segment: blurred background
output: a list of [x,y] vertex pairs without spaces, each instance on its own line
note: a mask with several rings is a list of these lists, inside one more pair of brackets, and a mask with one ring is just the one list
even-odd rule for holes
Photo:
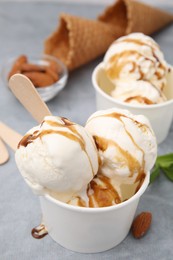
[[[109,4],[115,2],[115,0],[0,0],[0,2],[61,2],[66,3],[64,2],[71,3],[78,3],[83,4],[81,3],[100,4]],[[156,5],[169,5],[173,6],[173,0],[151,0],[142,0],[140,1],[151,5]]]

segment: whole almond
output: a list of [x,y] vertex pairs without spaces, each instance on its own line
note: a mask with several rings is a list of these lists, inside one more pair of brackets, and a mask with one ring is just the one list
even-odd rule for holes
[[53,84],[54,82],[53,78],[48,74],[47,73],[37,72],[24,72],[26,73],[22,73],[30,79],[35,87],[45,87]]
[[49,67],[46,68],[46,73],[50,75],[56,83],[57,80],[58,81],[59,78],[58,73],[57,73]]
[[21,71],[22,73],[27,72],[44,72],[46,71],[46,67],[45,66],[29,63],[24,63],[21,67]]
[[21,72],[21,68],[23,65],[23,64],[27,63],[27,57],[24,55],[20,55],[15,61],[8,75],[8,79],[13,75],[16,73],[20,73]]
[[149,212],[143,212],[139,214],[134,220],[132,224],[131,231],[132,229],[132,233],[134,237],[139,239],[140,238],[144,236],[150,227],[152,219],[152,214]]

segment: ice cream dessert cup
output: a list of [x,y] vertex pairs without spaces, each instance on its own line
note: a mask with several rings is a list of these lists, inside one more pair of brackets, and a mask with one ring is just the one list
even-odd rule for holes
[[22,176],[33,192],[39,195],[41,204],[42,214],[42,220],[40,225],[32,229],[32,235],[36,238],[42,238],[48,233],[55,241],[64,247],[73,251],[85,253],[93,253],[105,251],[118,245],[127,235],[130,229],[140,197],[146,189],[149,183],[150,175],[150,171],[154,164],[157,153],[157,148],[156,139],[153,131],[147,118],[140,115],[132,115],[129,111],[118,109],[110,109],[102,111],[98,111],[91,115],[87,121],[85,127],[83,127],[63,117],[50,116],[46,116],[40,125],[34,127],[27,132],[18,144],[18,148],[15,154],[16,163]]
[[83,253],[96,253],[105,251],[114,247],[123,241],[127,235],[130,229],[140,198],[145,191],[149,183],[149,175],[148,173],[142,185],[136,194],[126,201],[114,206],[99,208],[85,208],[66,204],[55,199],[48,195],[42,196],[40,198],[41,206],[43,217],[43,223],[48,231],[49,234],[57,243],[70,250]]
[[103,61],[95,69],[92,76],[92,81],[96,91],[97,105],[97,109],[102,109],[114,107],[126,109],[135,114],[141,114],[145,116],[149,119],[157,138],[157,142],[160,143],[166,138],[172,121],[173,113],[173,90],[172,86],[173,74],[173,69],[167,62],[162,51],[156,41],[150,37],[141,33],[135,32],[121,37],[112,43],[105,54]]
[[98,110],[110,108],[115,107],[128,110],[132,113],[137,115],[138,114],[142,114],[148,118],[156,135],[157,141],[159,143],[163,142],[167,136],[172,123],[173,115],[173,86],[172,88],[173,80],[173,69],[171,66],[167,76],[167,84],[164,89],[164,93],[167,98],[167,100],[163,102],[158,104],[144,105],[128,103],[118,100],[114,98],[110,95],[111,92],[114,88],[113,84],[109,81],[104,70],[104,64],[100,62],[94,70],[92,76],[92,82],[96,92],[96,105]]

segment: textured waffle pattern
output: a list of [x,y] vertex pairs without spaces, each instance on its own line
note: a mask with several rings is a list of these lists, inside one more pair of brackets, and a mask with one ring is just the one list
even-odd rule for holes
[[92,60],[106,52],[111,43],[119,37],[132,32],[142,32],[149,35],[154,32],[162,28],[173,20],[173,15],[167,13],[142,3],[130,0],[118,0],[116,3],[109,7],[99,16],[97,21],[89,20],[66,14],[62,14],[60,18],[60,24],[56,31],[45,41],[45,53],[50,54],[61,59],[65,63],[69,70],[72,70]]
[[76,68],[92,60],[105,52],[111,43],[118,37],[122,35],[120,31],[116,31],[112,30],[112,27],[102,22],[98,21],[94,21],[80,18],[72,15],[62,14],[61,16],[59,28],[46,40],[45,45],[45,51],[47,54],[51,54],[55,56],[60,58],[67,66],[71,70]]
[[98,20],[115,26],[115,30],[116,30],[117,22],[119,23],[124,31],[125,34],[128,34],[132,32],[142,32],[145,34],[149,35],[159,30],[168,24],[173,21],[173,15],[172,15],[168,13],[139,2],[130,0],[118,0],[116,3],[106,9],[103,13],[103,14],[98,17]]

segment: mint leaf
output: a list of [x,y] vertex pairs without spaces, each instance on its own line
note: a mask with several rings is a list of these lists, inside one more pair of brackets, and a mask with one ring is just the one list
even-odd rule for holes
[[162,169],[163,172],[169,180],[173,182],[173,164],[170,168],[169,166],[169,169]]
[[157,160],[156,161],[156,162],[160,167],[163,172],[169,180],[173,181],[173,153],[169,153],[171,154],[161,155],[163,156],[158,156]]
[[173,181],[173,161],[171,162],[167,162],[169,161],[165,162],[167,161],[163,162],[160,164],[160,168],[161,168],[163,172],[169,180]]
[[160,170],[159,165],[157,161],[157,159],[153,169],[152,170],[150,177],[150,184],[153,183],[160,174]]
[[158,156],[156,161],[160,164],[159,165],[166,163],[169,163],[167,162],[171,163],[172,162],[173,164],[173,153],[168,154],[159,156]]

